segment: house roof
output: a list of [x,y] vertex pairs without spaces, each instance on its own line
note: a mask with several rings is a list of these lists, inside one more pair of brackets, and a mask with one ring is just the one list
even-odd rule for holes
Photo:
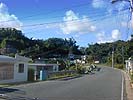
[[16,59],[15,58],[3,55],[0,55],[0,62],[13,62],[11,63],[16,62]]
[[32,61],[32,59],[22,56],[20,56],[17,54],[16,53],[15,58],[17,61],[22,61],[27,62]]
[[0,62],[6,62],[13,63],[21,61],[24,62],[28,62],[32,60],[32,59],[25,57],[17,55],[15,55],[15,58],[3,55],[0,55]]
[[57,66],[59,64],[47,64],[35,63],[31,63],[33,64],[29,64],[29,66]]

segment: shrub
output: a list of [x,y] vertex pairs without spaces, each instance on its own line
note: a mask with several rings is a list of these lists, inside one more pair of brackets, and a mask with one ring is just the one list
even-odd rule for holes
[[125,69],[124,68],[123,64],[117,64],[116,63],[115,68],[121,69]]

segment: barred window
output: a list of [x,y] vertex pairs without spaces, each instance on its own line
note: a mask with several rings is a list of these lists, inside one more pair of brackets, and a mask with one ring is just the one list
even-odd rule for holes
[[18,73],[24,73],[24,64],[19,64]]

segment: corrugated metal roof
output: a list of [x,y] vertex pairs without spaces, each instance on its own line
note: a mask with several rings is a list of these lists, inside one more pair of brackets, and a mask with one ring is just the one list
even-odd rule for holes
[[16,53],[15,58],[17,61],[22,61],[27,62],[32,61],[32,59],[22,56],[20,56],[17,54]]
[[29,64],[29,66],[57,66],[59,64],[47,64],[35,63],[31,63],[33,64]]
[[29,63],[28,62],[32,59],[29,58],[17,55],[16,54],[15,58],[3,55],[0,55],[0,62],[6,62],[13,63],[21,61]]
[[16,62],[16,59],[15,58],[3,55],[0,55],[0,62],[13,62],[11,63]]

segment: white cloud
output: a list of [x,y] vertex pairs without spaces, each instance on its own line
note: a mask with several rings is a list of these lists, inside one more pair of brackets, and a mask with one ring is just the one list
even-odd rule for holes
[[109,37],[105,35],[105,32],[101,32],[97,34],[98,43],[100,44],[100,43],[113,42],[113,40]]
[[104,31],[99,33],[96,35],[98,40],[98,43],[104,43],[109,42],[113,42],[120,39],[121,38],[121,34],[119,30],[117,29],[113,29],[115,30],[112,30],[111,36],[107,35],[106,35]]
[[21,29],[22,24],[15,15],[11,14],[9,14],[8,9],[6,5],[2,3],[0,3],[0,28],[5,28],[10,27],[18,29]]
[[77,14],[76,14],[71,10],[70,10],[66,12],[66,16],[62,19],[65,21],[64,23],[60,25],[60,27],[64,34],[77,33],[82,34],[94,31],[96,30],[96,27],[92,25],[88,18],[86,16],[82,16],[82,18],[79,18]]
[[129,35],[127,39],[127,40],[131,40],[131,35]]
[[98,41],[99,43],[103,43],[105,36],[105,32],[102,32],[97,34]]
[[115,29],[116,30],[112,30],[112,39],[115,40],[119,40],[121,38],[121,34],[119,30]]
[[104,1],[102,0],[93,0],[92,2],[92,6],[95,8],[102,8],[106,6]]

